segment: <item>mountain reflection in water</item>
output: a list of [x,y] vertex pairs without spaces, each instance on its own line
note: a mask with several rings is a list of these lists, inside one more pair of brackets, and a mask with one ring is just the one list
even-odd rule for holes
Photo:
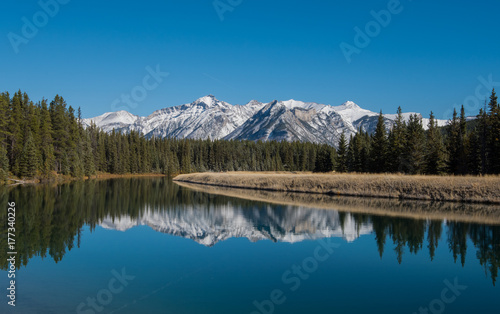
[[[57,262],[62,260],[67,251],[80,246],[82,226],[89,225],[92,232],[97,226],[124,231],[137,225],[146,225],[159,232],[191,239],[208,247],[232,237],[245,237],[251,241],[266,240],[285,242],[293,242],[330,237],[341,237],[350,242],[365,234],[374,233],[376,246],[381,257],[386,249],[395,250],[398,263],[404,263],[404,254],[427,251],[432,261],[439,241],[443,236],[448,244],[450,254],[455,261],[465,265],[468,240],[476,249],[476,259],[495,283],[500,263],[500,226],[464,221],[402,217],[395,215],[373,215],[373,209],[380,206],[380,200],[358,200],[343,197],[341,202],[358,203],[356,212],[346,212],[343,204],[338,204],[339,211],[328,209],[316,209],[293,205],[286,202],[282,205],[255,200],[247,200],[225,195],[212,194],[181,187],[164,178],[134,178],[130,179],[94,180],[52,186],[46,185],[22,186],[0,190],[0,197],[4,205],[9,201],[16,201],[16,229],[17,267],[26,266],[33,256],[50,257]],[[3,271],[7,269],[7,238],[2,236],[0,257]],[[2,210],[2,234],[7,234],[7,212]],[[461,211],[468,211],[463,207],[475,205],[451,204],[446,207],[448,211],[453,206],[460,207]],[[425,203],[422,207],[443,206],[438,204]],[[361,212],[364,207],[369,214]],[[491,211],[485,204],[485,211]]]

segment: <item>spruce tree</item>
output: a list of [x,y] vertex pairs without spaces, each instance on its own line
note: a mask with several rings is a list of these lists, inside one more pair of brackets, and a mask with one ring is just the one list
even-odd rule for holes
[[89,177],[95,174],[94,154],[93,153],[90,137],[87,133],[86,137],[83,142],[84,143],[83,152],[83,154],[84,174]]
[[54,99],[50,104],[49,109],[52,128],[52,134],[56,167],[56,171],[68,174],[70,165],[69,164],[67,148],[69,133],[69,125],[68,116],[66,112],[66,103],[63,98],[58,95],[56,95]]
[[495,89],[494,88],[490,97],[489,107],[488,122],[489,134],[488,147],[489,167],[490,173],[496,174],[500,174],[500,108],[498,102],[498,98],[496,95]]
[[333,170],[332,152],[331,148],[327,145],[323,145],[319,148],[316,159],[316,164],[314,170],[314,172],[329,172]]
[[10,162],[10,166],[11,170],[15,175],[19,175],[19,164],[23,148],[24,134],[23,136],[24,122],[25,121],[22,100],[23,96],[20,90],[16,93],[15,93],[10,103],[10,112],[9,131],[8,129],[9,137],[8,154]]
[[477,175],[482,173],[481,147],[480,131],[476,127],[471,133],[469,137],[468,145],[467,150],[468,154],[467,155],[467,165],[468,173],[472,174]]
[[404,165],[404,172],[412,174],[419,174],[423,172],[425,163],[424,164],[425,150],[425,136],[424,131],[422,125],[422,119],[416,114],[410,115],[410,118],[406,130],[406,139],[405,152],[404,154],[406,163]]
[[[479,173],[484,174],[488,173],[489,168],[488,153],[488,117],[486,111],[481,108],[479,113],[477,117],[478,123],[478,130],[477,128],[478,135],[478,139],[480,147],[481,172]],[[486,108],[486,102],[485,104],[485,110]]]
[[52,125],[50,117],[50,113],[48,109],[46,100],[42,100],[41,104],[40,115],[41,113],[40,122],[40,128],[39,132],[40,144],[39,151],[40,149],[39,157],[40,155],[41,173],[43,177],[49,177],[51,173],[54,169],[54,164],[55,160],[53,147],[52,132]]
[[340,137],[338,146],[336,159],[335,166],[335,170],[338,172],[347,172],[347,143],[344,131]]
[[386,163],[387,165],[388,147],[388,143],[387,134],[386,130],[383,115],[381,110],[380,112],[375,132],[372,139],[371,158],[371,172],[376,173],[381,173],[387,170]]
[[9,129],[10,115],[11,113],[9,109],[10,99],[10,95],[6,92],[0,94],[0,144],[6,144],[10,134]]
[[404,159],[405,141],[406,124],[403,117],[401,107],[398,107],[397,111],[397,115],[391,131],[389,137],[389,159],[390,167],[391,171],[396,172],[403,172],[404,170],[405,163]]
[[30,178],[34,177],[36,174],[37,166],[38,162],[35,144],[30,130],[28,130],[25,143],[23,147],[22,154],[19,167],[20,175],[21,177]]
[[428,174],[440,174],[444,172],[446,167],[445,158],[445,150],[443,142],[441,133],[438,127],[437,122],[432,111],[431,110],[427,133],[426,151],[425,162],[425,172]]
[[464,107],[462,104],[459,122],[459,136],[457,146],[458,144],[458,173],[463,174],[467,174],[468,170],[467,168],[468,144],[468,139],[466,125],[466,119]]
[[8,177],[9,171],[9,161],[7,155],[7,151],[4,146],[4,144],[0,144],[0,181],[4,182]]
[[459,174],[459,165],[460,161],[459,160],[460,156],[459,152],[460,132],[460,125],[457,113],[455,108],[454,110],[452,118],[448,123],[447,147],[449,153],[448,170],[451,173],[455,174]]

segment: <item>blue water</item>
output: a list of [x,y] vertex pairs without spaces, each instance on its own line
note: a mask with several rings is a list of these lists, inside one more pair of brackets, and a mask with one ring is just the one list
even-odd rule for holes
[[[18,233],[24,232],[27,264],[16,271],[16,308],[7,305],[8,299],[4,296],[0,306],[1,313],[311,313],[420,313],[418,308],[431,308],[437,313],[498,313],[500,294],[494,273],[498,266],[499,247],[497,226],[476,225],[439,221],[434,223],[442,228],[432,262],[428,246],[429,222],[406,220],[401,224],[394,218],[386,218],[389,226],[382,257],[373,224],[376,217],[323,210],[274,205],[214,196],[177,187],[164,179],[142,179],[150,182],[134,180],[105,183],[77,183],[59,188],[18,188],[5,193],[4,198],[17,201],[18,207]],[[402,254],[398,254],[392,237],[398,225],[423,225],[425,233],[405,231],[412,243],[405,242]],[[45,253],[37,248],[38,236],[46,225],[52,226],[49,245]],[[454,260],[452,230],[469,230],[454,234],[465,240],[459,243],[463,251]],[[471,240],[472,230],[480,230],[488,235],[481,245]],[[8,288],[7,272],[5,266],[0,273],[0,284]],[[144,195],[145,188],[155,196],[150,203]],[[480,264],[480,254],[488,255],[490,262]],[[349,218],[343,227],[339,227],[339,217]],[[416,242],[418,248],[416,253],[409,252]],[[295,211],[303,214],[297,219],[292,216]],[[29,207],[37,202],[41,202],[37,209]],[[47,206],[51,212],[40,214]],[[60,229],[61,221],[70,222]],[[46,205],[53,198],[54,205]]]

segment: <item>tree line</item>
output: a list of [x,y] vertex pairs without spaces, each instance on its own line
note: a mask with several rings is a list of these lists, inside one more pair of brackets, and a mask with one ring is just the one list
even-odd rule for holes
[[80,107],[76,111],[58,94],[50,103],[45,99],[35,103],[25,93],[18,91],[11,98],[8,92],[0,93],[0,174],[2,181],[9,177],[49,179],[57,175],[65,175],[75,177],[91,176],[99,172],[122,174],[158,173],[167,175],[197,171],[229,171],[236,170],[259,171],[314,171],[317,152],[321,150],[334,150],[330,146],[311,143],[290,142],[266,142],[210,140],[146,137],[135,130],[128,133],[114,131],[106,133],[93,124],[85,127],[82,122]]
[[489,101],[473,121],[468,121],[463,105],[459,115],[455,109],[453,116],[445,127],[439,127],[432,111],[425,131],[421,116],[413,113],[406,122],[403,117],[401,107],[398,108],[397,116],[391,128],[386,128],[386,122],[381,112],[379,116],[375,132],[370,134],[361,129],[347,140],[344,134],[340,138],[335,156],[331,155],[323,158],[325,162],[319,171],[330,171],[334,169],[339,172],[363,172],[374,173],[397,172],[411,174],[448,174],[461,175],[500,174],[500,109],[494,88]]
[[45,98],[35,104],[26,93],[18,91],[11,97],[8,92],[0,93],[0,181],[9,177],[49,179],[57,175],[65,175],[75,177],[91,176],[99,172],[117,174],[138,173],[159,173],[168,175],[204,171],[264,171],[369,172],[373,173],[396,172],[415,174],[500,174],[500,109],[494,89],[487,109],[481,109],[475,121],[467,121],[463,107],[459,116],[456,111],[446,127],[439,127],[431,111],[428,129],[424,130],[421,117],[415,114],[405,121],[400,107],[394,124],[389,128],[381,112],[374,134],[369,134],[361,129],[348,139],[342,134],[337,148],[324,144],[280,141],[238,141],[187,139],[147,137],[135,131],[124,133],[117,131],[106,133],[93,124],[84,128],[80,107],[75,111],[59,94],[49,103]]

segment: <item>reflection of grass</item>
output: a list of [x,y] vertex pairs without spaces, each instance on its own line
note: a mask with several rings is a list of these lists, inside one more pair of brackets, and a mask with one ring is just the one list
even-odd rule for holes
[[180,175],[173,179],[178,181],[212,185],[224,187],[233,187],[262,190],[313,193],[322,194],[377,197],[407,199],[463,202],[500,204],[500,176],[485,176],[481,177],[469,176],[414,176],[383,174],[331,174],[289,173],[229,172],[227,173],[199,173]]
[[344,197],[333,195],[309,193],[282,192],[218,187],[207,185],[187,183],[176,181],[180,185],[201,192],[256,201],[285,205],[289,205],[323,209],[331,209],[346,212],[411,218],[415,219],[448,220],[492,224],[500,224],[500,206],[485,204],[468,204],[453,202],[441,202],[414,200],[403,200],[383,198],[351,197]]

